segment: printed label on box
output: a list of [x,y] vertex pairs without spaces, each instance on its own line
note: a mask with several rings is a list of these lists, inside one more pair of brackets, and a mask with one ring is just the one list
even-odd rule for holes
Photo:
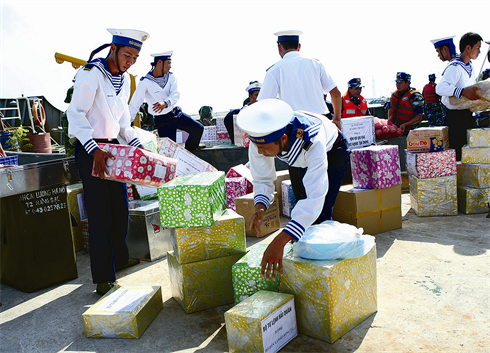
[[376,140],[374,124],[374,117],[370,116],[365,116],[361,117],[356,117],[345,119],[341,119],[342,131],[343,135],[347,140],[349,148],[353,149],[360,148],[374,144],[375,144]]
[[296,315],[294,303],[294,299],[290,301],[265,318],[261,323],[263,345],[264,353],[269,353],[278,351],[293,338],[297,335]]
[[192,155],[189,155],[185,150],[181,149],[177,149],[173,158],[177,159],[179,161],[177,165],[176,176],[191,174],[197,174],[206,171],[207,166],[207,162],[196,158],[192,158]]
[[109,296],[108,300],[104,301],[101,305],[93,309],[93,311],[111,311],[115,312],[120,311],[132,311],[146,296],[152,292],[152,289],[121,289],[117,290]]

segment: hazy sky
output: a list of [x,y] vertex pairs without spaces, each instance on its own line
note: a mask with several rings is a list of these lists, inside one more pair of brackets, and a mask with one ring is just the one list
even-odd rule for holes
[[[395,88],[394,80],[397,71],[405,71],[412,74],[412,86],[421,90],[428,81],[428,75],[434,73],[439,77],[445,66],[438,58],[430,40],[454,34],[457,48],[461,34],[471,31],[479,33],[485,40],[490,41],[490,0],[471,1],[284,1],[106,1],[1,1],[0,64],[0,98],[14,98],[21,95],[43,95],[59,109],[65,110],[68,105],[62,102],[76,72],[69,63],[57,64],[54,58],[56,52],[87,60],[91,51],[112,39],[106,28],[133,28],[150,32],[150,37],[144,44],[137,62],[128,72],[139,77],[150,71],[151,54],[173,50],[172,69],[178,81],[181,98],[178,104],[188,114],[196,114],[202,105],[212,106],[215,112],[239,108],[247,95],[245,88],[251,80],[263,81],[266,69],[279,60],[274,32],[286,29],[299,29],[305,33],[300,37],[302,55],[321,60],[343,94],[346,90],[348,79],[361,76],[364,86],[363,95],[368,98],[389,95]],[[474,62],[475,71],[490,67],[485,57],[489,45],[483,43],[481,56]],[[107,49],[98,55],[106,57]]]

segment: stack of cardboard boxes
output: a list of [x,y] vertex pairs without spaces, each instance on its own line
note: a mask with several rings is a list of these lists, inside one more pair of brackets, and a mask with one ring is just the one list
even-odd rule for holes
[[341,187],[334,206],[333,219],[342,223],[346,223],[364,229],[365,234],[372,235],[402,227],[401,218],[401,172],[398,146],[383,145],[381,146],[371,146],[353,150],[351,154],[351,167],[353,184]]
[[459,211],[466,214],[481,213],[489,212],[490,192],[490,128],[469,129],[467,135],[468,145],[462,148],[462,161],[457,166],[458,207]]
[[458,211],[457,200],[456,154],[454,149],[449,149],[448,128],[444,126],[442,127],[420,128],[411,130],[407,138],[406,164],[409,175],[409,184],[411,203],[412,208],[418,216],[438,216],[457,215]]

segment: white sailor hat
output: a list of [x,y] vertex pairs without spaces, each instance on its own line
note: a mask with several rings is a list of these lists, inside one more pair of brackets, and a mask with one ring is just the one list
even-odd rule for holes
[[237,117],[237,125],[245,132],[249,135],[250,140],[256,144],[267,144],[278,140],[284,133],[288,124],[290,123],[293,117],[293,109],[286,102],[276,99],[264,99],[253,104],[241,110]]
[[446,37],[430,40],[431,42],[434,46],[436,48],[442,45],[453,43],[453,38],[456,36],[450,36]]
[[251,93],[255,91],[260,91],[261,87],[261,84],[257,81],[253,81],[247,86],[246,91],[249,93]]
[[127,46],[129,46],[139,50],[141,50],[143,42],[149,38],[149,34],[143,31],[130,29],[119,29],[109,28],[108,31],[113,35],[112,42],[107,44],[102,45],[97,48],[91,52],[88,62],[90,62],[95,55],[112,44]]
[[155,65],[159,60],[165,61],[166,60],[170,60],[173,53],[173,49],[172,51],[162,52],[164,53],[151,54],[152,57],[154,57],[154,61]]
[[278,38],[277,42],[279,43],[285,41],[294,41],[299,42],[299,36],[304,32],[297,30],[288,30],[284,31],[280,31],[273,34],[279,37]]
[[130,29],[118,29],[110,28],[106,29],[113,35],[112,43],[121,45],[128,46],[141,50],[142,45],[144,41],[149,38],[149,34],[143,31]]

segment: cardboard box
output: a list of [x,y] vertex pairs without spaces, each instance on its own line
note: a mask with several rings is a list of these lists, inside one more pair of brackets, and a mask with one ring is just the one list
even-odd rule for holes
[[67,204],[69,212],[71,228],[71,232],[75,249],[75,251],[79,251],[83,249],[82,235],[81,230],[81,225],[80,223],[83,216],[85,220],[87,218],[83,200],[83,186],[80,182],[76,184],[69,185],[66,187],[67,193]]
[[350,157],[353,183],[354,187],[366,189],[382,189],[401,184],[401,172],[398,146],[392,145],[384,145],[380,146],[376,146],[364,147],[359,149],[353,150]]
[[292,188],[291,181],[292,180],[284,180],[282,183],[282,203],[281,207],[283,217],[291,218],[291,213],[293,209],[296,204],[296,199]]
[[365,234],[373,235],[391,230],[402,228],[401,201],[401,186],[397,185],[384,189],[372,189],[368,190],[362,189],[356,189],[351,185],[343,185],[340,189],[334,207],[332,218],[338,222],[350,224],[359,228],[363,228]]
[[176,159],[178,161],[176,173],[176,177],[184,175],[201,173],[206,172],[215,172],[218,170],[207,162],[199,158],[189,151],[182,147],[177,144],[177,143],[166,137],[164,138],[159,138],[158,141],[159,146],[158,149],[158,153],[164,156]]
[[116,159],[109,159],[106,161],[108,172],[105,177],[110,180],[118,181],[136,185],[150,186],[157,187],[171,180],[176,176],[177,164],[178,161],[172,158],[166,157],[150,151],[135,147],[125,145],[109,144],[99,144],[101,148],[111,153]]
[[475,188],[490,188],[490,164],[469,164],[458,162],[457,165],[457,180],[458,186],[465,186]]
[[282,348],[290,341],[297,336],[297,328],[294,295],[264,291],[259,291],[249,298],[224,313],[229,351],[230,352],[250,352],[273,353],[277,352]]
[[479,128],[477,129],[471,129],[467,130],[467,138],[468,146],[472,148],[479,147],[490,147],[490,128]]
[[407,137],[407,152],[434,152],[441,151],[445,150],[449,148],[448,126],[441,126],[439,127],[428,127],[418,128],[410,131]]
[[[273,281],[271,277],[268,282],[261,275],[261,263],[263,255],[269,244],[256,244],[239,260],[232,266],[232,276],[234,292],[235,304],[237,304],[249,297],[260,290],[279,292],[280,288],[280,275],[278,272],[276,279]],[[293,246],[291,243],[287,243],[284,248],[283,255],[285,255],[293,252]]]
[[[239,197],[235,199],[236,205],[236,212],[245,218],[245,223],[246,235],[256,237],[255,231],[249,231],[250,219],[255,212],[254,198],[254,194],[252,193],[246,195]],[[280,227],[280,222],[279,205],[277,199],[277,194],[276,192],[274,202],[270,206],[265,213],[265,217],[263,222],[260,228],[261,236],[267,235],[279,229]]]
[[244,254],[246,250],[245,221],[243,217],[238,214],[231,209],[227,209],[213,225],[208,227],[194,227],[172,228],[170,230],[171,241],[176,259],[181,264],[200,261],[237,254]]
[[282,181],[285,180],[289,180],[290,178],[288,169],[284,169],[286,170],[282,170],[276,171],[275,191],[277,193],[279,205],[282,205]]
[[160,214],[162,227],[197,227],[212,226],[217,219],[221,216],[226,208],[225,181],[224,172],[211,172],[209,173],[204,173],[184,175],[170,181],[158,189],[158,197],[160,205]]
[[419,179],[409,174],[409,181],[411,204],[413,211],[419,216],[443,216],[458,215],[457,189],[457,176],[450,176],[426,179]]
[[143,333],[162,309],[163,307],[161,288],[160,286],[118,286],[113,288],[101,298],[98,302],[83,313],[86,337],[123,338],[140,338]]
[[169,252],[167,256],[172,297],[176,300],[186,313],[190,313],[226,304],[233,303],[234,299],[232,280],[232,265],[241,258],[244,254],[238,254],[201,261],[183,264],[179,263],[173,253]]
[[247,194],[247,180],[243,177],[232,177],[230,178],[226,177],[225,180],[227,207],[228,208],[236,211],[235,199],[238,197],[243,196]]
[[438,152],[414,153],[406,151],[406,169],[408,173],[420,179],[425,179],[453,175],[457,175],[456,160],[456,151],[452,148],[447,150]]
[[376,245],[365,255],[354,258],[342,260],[310,260],[290,255],[285,256],[283,260],[283,276],[281,280],[281,292],[294,294],[297,318],[298,332],[332,343],[377,311],[377,284],[376,261]]
[[477,147],[473,148],[466,145],[462,147],[462,152],[461,161],[462,163],[485,164],[490,164],[490,147]]
[[374,116],[363,116],[359,117],[346,118],[341,119],[342,132],[347,141],[348,146],[351,150],[368,146],[376,144],[376,140],[374,120]]
[[458,211],[466,214],[489,213],[489,208],[488,204],[490,201],[490,188],[479,189],[477,188],[472,188],[464,186],[457,186],[458,198]]

